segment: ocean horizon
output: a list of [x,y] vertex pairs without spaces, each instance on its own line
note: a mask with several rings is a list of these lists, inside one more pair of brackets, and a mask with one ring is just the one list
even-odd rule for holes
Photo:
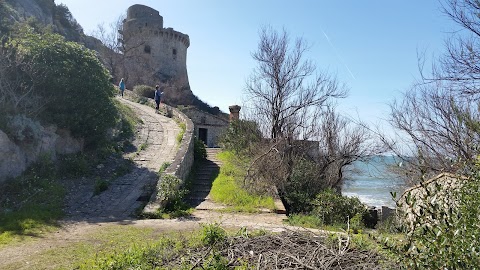
[[395,202],[391,196],[391,192],[396,192],[397,198],[405,189],[405,182],[389,171],[389,166],[394,166],[398,163],[393,156],[374,156],[365,161],[357,161],[348,167],[345,173],[345,177],[342,183],[342,195],[350,197],[356,197],[362,202],[369,206],[379,207],[386,206],[392,208],[396,208]]

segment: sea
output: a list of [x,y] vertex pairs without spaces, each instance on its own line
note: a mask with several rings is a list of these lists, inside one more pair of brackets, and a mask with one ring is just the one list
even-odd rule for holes
[[356,161],[348,167],[345,173],[345,177],[342,183],[342,195],[350,197],[357,197],[362,202],[369,206],[373,206],[379,208],[383,206],[387,206],[394,209],[396,206],[391,193],[396,192],[398,198],[406,188],[404,180],[400,179],[390,172],[389,168],[392,166],[398,166],[398,161],[392,156],[373,156],[364,161]]

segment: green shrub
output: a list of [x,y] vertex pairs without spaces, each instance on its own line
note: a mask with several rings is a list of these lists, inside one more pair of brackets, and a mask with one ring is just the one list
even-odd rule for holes
[[322,219],[325,225],[338,225],[347,224],[348,220],[353,218],[357,215],[363,216],[366,211],[366,207],[360,202],[358,198],[352,198],[343,196],[337,193],[333,189],[328,189],[318,194],[313,202],[314,208],[311,213]]
[[163,174],[160,180],[159,190],[157,194],[157,198],[161,201],[166,201],[166,206],[160,211],[165,212],[174,212],[177,210],[188,210],[187,205],[182,201],[187,192],[181,185],[182,184],[182,180],[173,175],[167,174]]
[[89,160],[85,154],[81,153],[78,154],[66,155],[61,157],[60,159],[58,171],[60,176],[65,177],[77,177],[82,176],[88,173],[90,166]]
[[226,231],[222,228],[220,226],[218,223],[212,223],[214,224],[210,224],[202,225],[202,233],[201,240],[204,245],[212,246],[221,243],[225,241],[227,237],[227,235]]
[[287,205],[290,213],[308,213],[312,210],[314,206],[312,202],[316,195],[323,190],[322,186],[318,184],[318,181],[313,181],[319,177],[318,172],[319,171],[315,163],[306,159],[301,158],[296,160],[294,164],[290,179],[285,185],[284,189],[283,198]]
[[223,134],[220,139],[220,143],[224,149],[228,150],[233,151],[237,154],[246,154],[249,152],[250,148],[255,146],[255,143],[259,142],[262,138],[262,135],[258,128],[257,124],[255,122],[243,120],[238,120],[231,122],[227,130]]
[[479,269],[480,263],[480,227],[478,222],[480,217],[480,175],[477,175],[464,183],[462,188],[440,192],[444,188],[438,183],[431,189],[427,188],[423,196],[406,198],[405,203],[409,208],[419,210],[411,212],[412,216],[408,219],[411,223],[407,222],[406,244],[397,250],[404,257],[402,261],[407,269]]
[[194,140],[194,160],[198,161],[205,160],[207,157],[206,147],[203,141],[195,137]]
[[17,36],[8,43],[7,48],[15,52],[18,60],[21,64],[19,69],[31,71],[32,79],[28,79],[28,75],[24,77],[23,85],[34,87],[35,94],[40,96],[45,104],[41,111],[40,116],[45,122],[55,124],[60,128],[71,130],[73,136],[85,138],[86,145],[94,145],[104,142],[109,130],[115,126],[118,114],[112,100],[114,93],[114,87],[109,81],[109,76],[108,72],[97,58],[96,53],[74,42],[67,42],[59,35],[46,32],[42,33],[35,33],[30,27],[23,27],[19,32]]
[[98,195],[103,192],[107,190],[109,185],[109,183],[105,180],[98,180],[95,182],[94,193],[96,195]]
[[133,87],[133,92],[139,96],[153,99],[155,95],[155,88],[150,86],[144,85],[138,85]]

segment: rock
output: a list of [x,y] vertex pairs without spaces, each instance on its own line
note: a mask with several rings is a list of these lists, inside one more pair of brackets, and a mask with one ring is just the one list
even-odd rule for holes
[[10,140],[6,133],[0,130],[0,182],[4,181],[9,177],[14,177],[18,176],[26,169],[27,165],[27,161],[25,155],[21,150],[20,147]]
[[28,118],[22,116],[18,116],[10,127],[17,132],[14,140],[9,138],[6,133],[0,130],[0,182],[4,181],[9,177],[15,177],[20,175],[25,171],[27,167],[36,162],[41,156],[56,160],[57,154],[72,154],[82,151],[84,146],[84,141],[81,139],[76,139],[71,136],[69,131],[60,129],[59,130],[53,125],[44,128],[38,121]]
[[23,19],[30,17],[34,17],[38,19],[38,20],[46,25],[53,24],[53,9],[55,4],[53,0],[50,2],[46,1],[42,6],[38,4],[36,0],[14,0],[13,3],[14,7],[17,11],[19,16]]

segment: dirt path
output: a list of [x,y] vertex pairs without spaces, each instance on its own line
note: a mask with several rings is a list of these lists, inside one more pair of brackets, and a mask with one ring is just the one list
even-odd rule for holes
[[[136,167],[132,172],[114,181],[105,192],[95,196],[90,188],[79,186],[70,192],[68,198],[67,217],[58,231],[44,235],[40,238],[11,245],[0,249],[0,269],[38,269],[29,262],[37,260],[39,256],[47,251],[65,247],[76,243],[93,241],[88,236],[109,225],[133,226],[143,228],[150,228],[161,231],[168,231],[175,230],[179,231],[199,228],[202,223],[211,223],[216,222],[226,227],[247,227],[253,229],[264,229],[272,231],[280,231],[294,228],[283,224],[282,220],[286,218],[285,215],[270,213],[256,215],[246,214],[232,214],[201,210],[195,211],[191,217],[187,218],[168,220],[138,220],[132,215],[142,203],[139,199],[145,191],[146,187],[155,183],[156,173],[162,164],[172,160],[177,150],[176,137],[179,131],[178,125],[171,119],[155,113],[152,108],[122,99],[120,100],[135,110],[144,123],[141,128],[135,145],[145,145],[144,149],[133,156]],[[51,269],[56,269],[55,263],[51,263]]]

